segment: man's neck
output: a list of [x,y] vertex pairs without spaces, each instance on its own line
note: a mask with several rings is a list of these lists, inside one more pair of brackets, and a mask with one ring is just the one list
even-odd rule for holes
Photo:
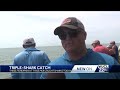
[[75,61],[80,59],[81,58],[86,55],[87,51],[86,47],[85,49],[84,49],[81,51],[68,52],[68,54],[70,58],[70,59]]

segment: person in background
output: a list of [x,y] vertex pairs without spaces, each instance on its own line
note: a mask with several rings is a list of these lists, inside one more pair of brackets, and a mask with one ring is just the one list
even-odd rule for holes
[[95,40],[92,44],[93,48],[93,51],[98,52],[104,53],[110,55],[109,50],[108,48],[102,45],[101,45],[99,40]]
[[[13,65],[48,65],[46,64],[50,63],[50,61],[47,55],[44,51],[39,50],[35,48],[36,44],[33,38],[28,38],[23,41],[23,46],[24,50],[16,55],[14,59],[14,61]],[[12,77],[12,79],[39,79],[41,74],[42,73],[11,73]]]
[[[55,60],[48,64],[51,65],[98,65],[102,64],[107,65],[119,65],[119,63],[114,60],[114,58],[109,55],[97,52],[95,52],[91,49],[87,49],[86,46],[85,41],[87,37],[87,32],[86,32],[83,24],[80,20],[75,17],[69,17],[65,19],[60,26],[59,26],[54,30],[54,34],[58,36],[61,41],[62,45],[62,46],[65,50],[65,53],[61,56]],[[118,73],[42,73],[40,78],[43,79],[116,79],[120,78],[120,74]]]
[[115,58],[115,55],[113,50],[112,49],[112,45],[109,44],[107,47],[109,50],[111,56]]
[[112,49],[113,51],[113,55],[114,53],[115,58],[117,61],[118,62],[119,62],[118,57],[118,48],[115,42],[116,41],[111,41],[110,44],[112,47],[111,51]]
[[119,44],[118,50],[119,58],[118,59],[120,64],[120,46]]

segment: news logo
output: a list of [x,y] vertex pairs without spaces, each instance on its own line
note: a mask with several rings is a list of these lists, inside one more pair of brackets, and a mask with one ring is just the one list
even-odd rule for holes
[[71,73],[95,73],[96,70],[98,65],[75,65],[72,70]]
[[98,65],[97,69],[98,67],[98,72],[108,72],[109,70],[109,66],[107,65]]

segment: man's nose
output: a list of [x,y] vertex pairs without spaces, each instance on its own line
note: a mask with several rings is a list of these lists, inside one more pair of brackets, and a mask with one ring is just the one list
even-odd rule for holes
[[71,38],[69,34],[66,35],[66,40],[71,40]]

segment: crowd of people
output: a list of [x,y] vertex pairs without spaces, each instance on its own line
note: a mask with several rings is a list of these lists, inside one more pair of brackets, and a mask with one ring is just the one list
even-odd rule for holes
[[[35,47],[36,44],[33,38],[29,38],[24,40],[23,43],[23,47],[25,50],[15,56],[13,65],[97,65],[101,64],[112,65],[119,65],[118,58],[118,49],[115,43],[115,41],[110,42],[110,45],[106,47],[102,45],[101,45],[99,40],[96,40],[92,43],[93,49],[86,48],[86,44],[85,41],[87,37],[87,33],[83,24],[80,20],[75,17],[69,17],[64,20],[63,21],[60,26],[56,27],[54,31],[54,35],[58,36],[61,42],[62,46],[65,50],[65,53],[61,56],[51,62],[48,57],[46,53],[44,51],[38,50]],[[13,79],[120,79],[120,73],[13,73],[11,74]]]
[[99,40],[95,40],[91,45],[93,46],[93,51],[107,54],[111,56],[119,63],[120,62],[119,59],[119,52],[120,50],[118,50],[118,46],[116,45],[115,41],[111,41],[108,46],[105,46],[101,44]]

